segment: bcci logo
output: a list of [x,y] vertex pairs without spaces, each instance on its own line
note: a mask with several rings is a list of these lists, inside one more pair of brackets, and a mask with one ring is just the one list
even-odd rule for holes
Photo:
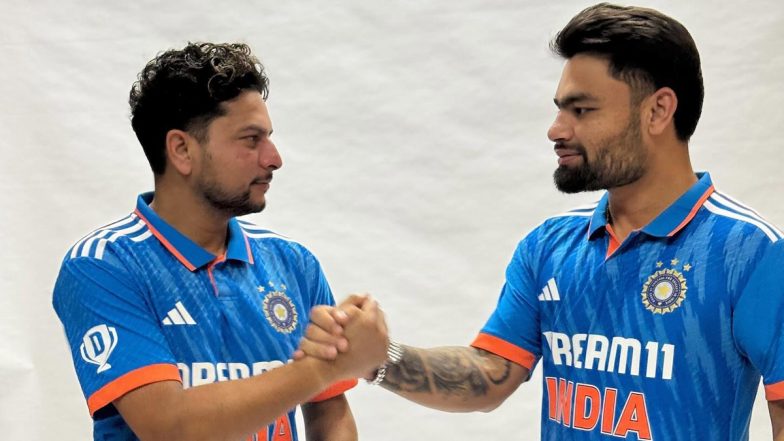
[[289,297],[282,291],[274,291],[267,294],[263,301],[262,308],[267,319],[274,329],[281,333],[287,334],[292,332],[296,328],[298,321],[298,315],[293,303]]
[[[680,306],[686,297],[687,286],[685,278],[682,273],[675,269],[662,269],[649,276],[642,289],[641,295],[643,304],[647,310],[651,311],[655,314],[663,314],[671,312]],[[688,272],[691,268],[691,265],[687,264],[682,267]],[[674,258],[671,262],[674,267],[678,264],[678,260]],[[656,267],[661,267],[663,262],[658,262]]]
[[98,365],[97,373],[103,372],[112,368],[108,360],[118,341],[117,333],[115,328],[104,324],[95,326],[88,331],[83,338],[83,342],[80,346],[81,356],[87,362],[93,364]]

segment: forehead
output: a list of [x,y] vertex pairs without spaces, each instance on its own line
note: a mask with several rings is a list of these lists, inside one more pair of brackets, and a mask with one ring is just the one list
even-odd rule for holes
[[242,93],[232,100],[226,101],[221,104],[225,112],[225,114],[213,120],[212,126],[223,128],[231,130],[240,128],[251,124],[263,127],[269,131],[271,130],[271,122],[266,104],[261,94],[255,91],[247,91]]
[[611,76],[609,68],[609,63],[606,59],[591,55],[579,54],[567,60],[563,69],[556,93],[556,100],[562,101],[570,97],[586,95],[601,101],[629,101],[631,91],[629,86],[624,82]]

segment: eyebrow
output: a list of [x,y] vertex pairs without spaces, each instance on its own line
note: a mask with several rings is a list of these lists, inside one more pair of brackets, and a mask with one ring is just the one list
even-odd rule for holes
[[239,129],[238,132],[243,132],[252,131],[259,132],[266,135],[267,136],[271,136],[273,132],[273,129],[268,129],[262,126],[255,124],[250,124],[245,126],[244,126]]
[[578,93],[576,94],[568,95],[560,99],[554,98],[553,100],[556,106],[560,109],[573,105],[577,102],[584,101],[598,101],[598,98],[592,95],[585,93]]

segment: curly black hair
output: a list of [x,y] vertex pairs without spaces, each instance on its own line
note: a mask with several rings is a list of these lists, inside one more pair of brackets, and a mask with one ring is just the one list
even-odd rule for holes
[[163,174],[166,168],[165,139],[169,130],[176,129],[188,131],[200,140],[206,139],[208,126],[211,121],[225,112],[221,103],[235,98],[245,91],[258,91],[266,101],[269,81],[261,64],[246,44],[234,43],[219,44],[209,43],[189,43],[184,49],[163,52],[150,61],[139,74],[130,91],[131,124],[154,173],[158,175]]

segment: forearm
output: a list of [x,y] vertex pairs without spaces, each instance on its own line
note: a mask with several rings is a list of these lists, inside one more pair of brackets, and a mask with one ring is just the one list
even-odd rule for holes
[[777,400],[768,402],[769,411],[771,419],[773,435],[773,441],[784,441],[784,400]]
[[302,407],[305,425],[307,441],[356,441],[358,437],[355,421],[345,396],[341,395],[321,402],[304,404]]
[[[330,377],[327,363],[311,359],[305,359],[274,369],[263,374],[246,379],[215,383],[183,390],[180,385],[172,382],[168,385],[152,384],[133,391],[114,403],[140,440],[224,440],[240,439],[256,432],[296,406],[317,394],[338,379]],[[159,389],[169,386],[168,390]]]
[[481,350],[468,347],[447,347],[423,349],[404,346],[404,355],[400,362],[389,367],[382,385],[387,389],[405,398],[425,406],[445,411],[454,412],[489,411],[494,409],[504,401],[528,376],[527,369]]

